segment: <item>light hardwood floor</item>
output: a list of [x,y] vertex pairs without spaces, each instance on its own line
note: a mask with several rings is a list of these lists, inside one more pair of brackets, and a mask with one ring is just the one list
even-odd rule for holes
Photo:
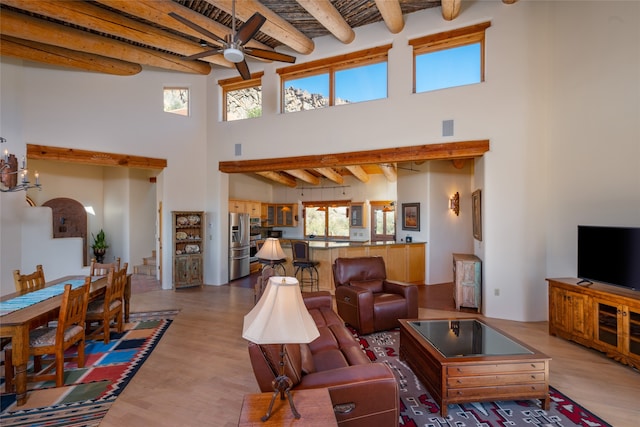
[[[253,306],[253,290],[247,287],[233,286],[206,286],[202,288],[184,289],[179,291],[161,290],[134,294],[132,298],[132,311],[179,309],[179,313],[153,352],[114,404],[103,421],[100,427],[149,426],[237,426],[243,395],[258,392],[249,360],[245,340],[241,337],[243,317]],[[618,427],[637,427],[640,417],[640,372],[613,361],[599,353],[549,335],[546,322],[524,323],[486,318],[487,322],[524,341],[553,358],[550,370],[550,384],[612,425]],[[455,316],[473,316],[473,314],[421,308],[420,316],[424,318],[445,318]]]

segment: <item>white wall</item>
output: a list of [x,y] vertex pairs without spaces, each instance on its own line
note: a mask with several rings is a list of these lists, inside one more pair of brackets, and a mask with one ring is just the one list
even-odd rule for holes
[[[262,118],[225,123],[216,121],[221,115],[217,79],[235,76],[235,72],[215,70],[207,77],[147,70],[134,77],[118,77],[33,66],[4,58],[0,59],[2,91],[1,134],[10,140],[19,155],[24,152],[23,144],[30,143],[167,158],[169,167],[160,175],[157,199],[164,205],[163,228],[169,231],[171,209],[207,210],[210,243],[205,262],[205,281],[210,284],[224,283],[226,276],[226,236],[228,176],[217,171],[217,161],[239,160],[328,153],[480,139],[490,139],[491,150],[475,163],[471,187],[483,189],[483,240],[472,245],[484,262],[484,313],[491,317],[525,320],[546,320],[547,300],[545,276],[575,275],[575,225],[582,222],[640,225],[639,162],[640,2],[542,2],[521,0],[511,6],[498,2],[465,2],[461,16],[452,22],[442,20],[439,7],[407,16],[405,30],[392,36],[381,23],[357,29],[355,42],[345,46],[329,37],[316,40],[316,51],[307,57],[298,54],[298,63],[391,42],[389,99],[285,115],[278,114],[278,80],[274,70],[283,64],[251,64],[252,72],[264,67],[263,87],[265,104]],[[411,94],[411,52],[407,39],[488,20],[485,83],[422,94]],[[0,278],[10,277],[9,267],[20,259],[7,251],[14,248],[21,235],[13,229],[18,198],[2,193]],[[188,84],[192,89],[192,116],[188,118],[162,114],[162,84]],[[163,247],[163,286],[171,286],[170,244]],[[455,137],[441,137],[441,121],[455,119]],[[243,156],[234,156],[234,144],[243,143]],[[495,288],[500,289],[500,297],[492,295]]]

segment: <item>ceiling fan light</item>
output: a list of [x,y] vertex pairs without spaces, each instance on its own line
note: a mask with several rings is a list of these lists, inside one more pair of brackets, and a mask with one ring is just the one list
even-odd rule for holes
[[224,54],[223,55],[225,59],[233,63],[239,63],[243,61],[244,59],[244,55],[242,51],[236,48],[228,48],[224,50]]

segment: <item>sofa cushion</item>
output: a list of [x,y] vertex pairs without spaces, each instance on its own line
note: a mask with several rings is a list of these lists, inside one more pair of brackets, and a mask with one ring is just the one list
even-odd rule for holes
[[383,292],[383,280],[379,279],[373,279],[375,280],[352,281],[349,283],[353,286],[361,288],[366,289],[374,293],[378,293]]

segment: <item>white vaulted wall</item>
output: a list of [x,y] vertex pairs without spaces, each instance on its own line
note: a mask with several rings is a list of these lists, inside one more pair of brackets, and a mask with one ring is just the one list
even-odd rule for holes
[[[546,276],[575,276],[575,231],[578,223],[640,226],[640,2],[553,2],[521,0],[510,6],[498,1],[465,2],[460,17],[450,23],[442,19],[439,7],[410,15],[402,32],[392,35],[380,23],[357,29],[355,42],[346,46],[329,37],[316,40],[316,51],[307,57],[298,56],[298,63],[393,42],[389,57],[389,98],[377,101],[284,115],[278,113],[278,80],[275,69],[283,64],[252,64],[252,72],[264,67],[263,87],[265,104],[261,118],[222,124],[217,79],[235,76],[234,71],[215,71],[207,77],[148,70],[134,77],[117,77],[50,68],[5,58],[0,61],[1,97],[0,134],[12,142],[10,148],[21,155],[28,143],[166,158],[169,166],[158,176],[156,201],[164,203],[163,229],[169,230],[171,209],[207,211],[208,235],[204,281],[214,285],[226,282],[226,219],[229,177],[218,172],[218,161],[306,155],[482,139],[489,139],[492,149],[471,166],[467,178],[454,178],[469,210],[469,193],[479,187],[483,193],[483,241],[462,242],[484,260],[484,313],[490,317],[520,320],[546,320],[547,312]],[[407,39],[491,20],[487,33],[485,83],[422,94],[411,94],[411,52]],[[440,230],[459,231],[448,212],[440,212],[450,183],[432,168],[424,182],[425,194],[422,202],[422,222],[428,225],[428,251],[446,239]],[[0,203],[0,275],[3,293],[8,289],[11,269],[22,262],[12,249],[24,245],[16,213],[19,198],[2,193]],[[189,85],[192,90],[191,118],[162,113],[162,85]],[[450,267],[444,250],[430,261],[434,281]],[[165,244],[163,286],[171,287],[171,246]],[[441,137],[442,119],[455,121],[454,137]],[[132,215],[116,211],[107,213],[135,223]],[[234,144],[242,144],[242,156],[234,156]]]

